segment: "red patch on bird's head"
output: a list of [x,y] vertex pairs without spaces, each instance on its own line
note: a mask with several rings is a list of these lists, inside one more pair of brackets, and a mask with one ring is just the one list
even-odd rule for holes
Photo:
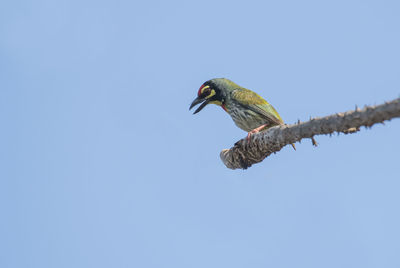
[[203,86],[202,84],[198,91],[198,96],[200,96],[202,92],[201,92],[204,87],[204,83]]

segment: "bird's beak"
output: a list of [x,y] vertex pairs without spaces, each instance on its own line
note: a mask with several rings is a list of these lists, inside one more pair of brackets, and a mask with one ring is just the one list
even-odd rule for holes
[[202,102],[203,102],[194,112],[193,114],[195,114],[202,110],[209,102],[209,99],[208,99],[197,97],[192,103],[190,106],[189,110],[191,109],[198,104]]

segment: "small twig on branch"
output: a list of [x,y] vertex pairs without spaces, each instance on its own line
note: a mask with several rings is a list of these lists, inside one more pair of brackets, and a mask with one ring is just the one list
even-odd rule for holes
[[400,116],[400,98],[376,106],[367,106],[363,109],[360,109],[356,106],[355,110],[319,118],[314,118],[306,122],[298,122],[292,125],[282,125],[273,127],[263,132],[253,134],[249,143],[246,139],[239,140],[231,149],[224,149],[220,154],[222,161],[228,168],[235,169],[245,169],[256,163],[260,162],[271,154],[279,151],[285,146],[300,141],[305,138],[309,138],[316,144],[313,136],[322,134],[343,133],[347,134],[359,131],[361,126],[370,127],[377,123],[382,123],[387,120]]

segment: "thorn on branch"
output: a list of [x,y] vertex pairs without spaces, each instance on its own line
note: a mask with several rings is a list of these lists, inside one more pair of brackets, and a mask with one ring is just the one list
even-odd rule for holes
[[313,146],[317,147],[318,145],[318,144],[314,138],[315,137],[311,137],[312,143]]

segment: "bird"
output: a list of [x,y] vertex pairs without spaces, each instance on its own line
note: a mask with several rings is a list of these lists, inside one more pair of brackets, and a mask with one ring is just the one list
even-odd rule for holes
[[[249,133],[246,140],[250,143],[251,135],[258,132],[266,130],[271,127],[284,124],[283,120],[274,107],[258,94],[237,84],[230,80],[225,78],[214,78],[203,83],[199,89],[196,97],[191,104],[189,110],[201,103],[201,105],[195,110],[193,114],[200,112],[203,108],[209,104],[214,104],[222,107],[222,109],[230,115],[237,127]],[[293,143],[292,148],[296,149]]]

